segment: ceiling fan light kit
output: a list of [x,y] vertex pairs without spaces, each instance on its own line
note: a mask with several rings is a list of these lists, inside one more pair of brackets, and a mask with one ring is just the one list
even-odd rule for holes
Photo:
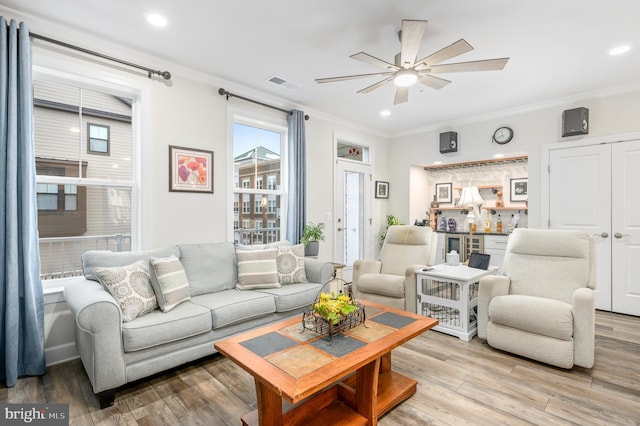
[[394,63],[388,62],[363,52],[356,53],[349,57],[385,69],[383,72],[316,79],[316,83],[325,83],[372,77],[383,77],[383,79],[358,91],[358,93],[368,93],[392,81],[396,87],[394,104],[405,103],[408,99],[408,88],[418,82],[428,87],[439,90],[452,82],[432,74],[460,72],[502,70],[510,58],[502,58],[453,63],[441,63],[474,49],[463,38],[419,60],[416,60],[427,22],[423,20],[403,20],[400,33],[401,51],[394,57]]

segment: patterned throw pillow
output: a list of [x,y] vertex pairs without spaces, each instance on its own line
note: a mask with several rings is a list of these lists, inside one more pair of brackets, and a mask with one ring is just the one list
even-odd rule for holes
[[277,261],[278,279],[281,284],[290,284],[295,283],[308,282],[306,275],[304,251],[304,244],[297,244],[299,245],[285,246],[278,246],[278,252]]
[[155,292],[160,309],[164,312],[168,312],[179,304],[190,299],[190,292],[189,283],[183,266],[179,259],[174,255],[164,258],[150,258],[150,267],[151,283]]
[[269,249],[254,251],[236,250],[238,274],[238,283],[235,287],[240,290],[275,288],[282,286],[278,283],[277,265],[277,257],[278,249]]
[[129,265],[121,267],[99,267],[94,269],[94,274],[100,282],[113,296],[119,304],[123,314],[123,321],[128,322],[139,316],[152,311],[157,308],[157,300],[150,282],[150,277],[148,269],[147,262],[140,260]]

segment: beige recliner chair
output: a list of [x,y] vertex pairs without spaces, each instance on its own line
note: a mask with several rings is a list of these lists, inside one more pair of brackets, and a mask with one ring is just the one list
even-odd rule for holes
[[417,305],[416,298],[417,292],[415,271],[428,265],[433,265],[436,253],[437,235],[431,228],[405,225],[389,226],[378,260],[358,260],[354,262],[352,287],[357,298],[416,313]]
[[595,319],[595,251],[594,242],[588,234],[580,231],[563,230],[517,229],[509,236],[503,267],[504,276],[488,276],[481,279],[479,285],[478,310],[478,336],[486,340],[490,346],[562,368],[570,368],[574,365],[590,368],[594,365]]

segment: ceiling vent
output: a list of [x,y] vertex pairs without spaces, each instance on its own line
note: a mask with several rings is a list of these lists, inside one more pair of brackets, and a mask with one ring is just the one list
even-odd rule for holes
[[292,90],[298,88],[298,86],[297,85],[278,76],[273,76],[266,81],[270,81],[269,82],[279,86],[285,87]]

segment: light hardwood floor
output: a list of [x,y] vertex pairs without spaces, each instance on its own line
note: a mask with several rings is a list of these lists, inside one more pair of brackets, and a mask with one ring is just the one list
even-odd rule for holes
[[[495,424],[518,425],[640,425],[640,318],[601,312],[597,312],[596,332],[596,361],[593,369],[563,370],[511,355],[491,348],[477,338],[468,343],[432,330],[393,351],[393,368],[419,380],[418,390],[415,395],[380,419],[379,425],[488,425]],[[222,356],[216,355],[137,383],[117,393],[114,406],[101,411],[79,360],[51,367],[44,377],[22,378],[14,388],[0,388],[0,402],[27,403],[55,402],[70,404],[70,425],[239,425],[241,415],[255,408],[256,399],[253,381],[250,375]]]

